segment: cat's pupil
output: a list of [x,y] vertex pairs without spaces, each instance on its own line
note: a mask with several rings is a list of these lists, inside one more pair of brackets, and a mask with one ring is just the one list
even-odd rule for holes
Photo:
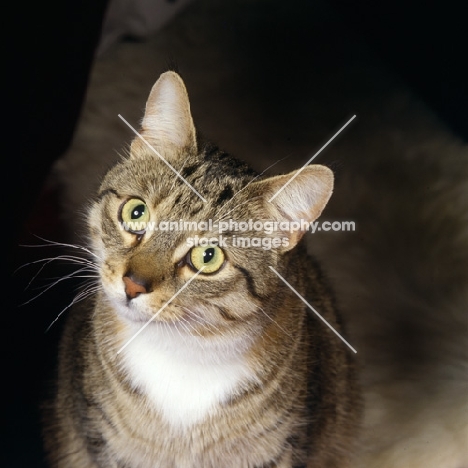
[[203,256],[203,262],[205,263],[209,263],[213,258],[215,254],[215,249],[213,248],[208,248],[204,251]]
[[133,212],[132,210],[131,218],[133,219],[137,219],[139,218],[144,214],[145,210],[145,205],[141,204],[134,208]]

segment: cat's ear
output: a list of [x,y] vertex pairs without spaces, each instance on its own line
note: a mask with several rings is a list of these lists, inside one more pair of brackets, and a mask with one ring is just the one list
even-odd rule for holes
[[[177,73],[170,71],[162,74],[153,87],[148,98],[141,128],[140,135],[165,158],[170,159],[172,155],[181,153],[176,149],[196,148],[196,132],[190,110],[190,105],[187,91],[184,82]],[[147,146],[138,136],[132,143],[131,154],[138,155],[142,147]]]
[[294,247],[305,233],[304,226],[318,218],[329,200],[333,191],[334,177],[332,171],[323,165],[311,165],[288,174],[276,176],[254,183],[260,191],[263,201],[263,205],[266,210],[271,221],[288,222],[290,226],[297,226],[299,222],[303,228],[292,231],[282,231],[280,235],[289,237],[288,250]]

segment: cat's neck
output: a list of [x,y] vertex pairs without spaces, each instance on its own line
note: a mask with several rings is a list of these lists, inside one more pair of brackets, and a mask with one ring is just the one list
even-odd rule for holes
[[225,364],[242,360],[252,346],[254,339],[250,329],[248,333],[225,334],[218,336],[207,337],[188,332],[175,324],[149,322],[146,327],[146,323],[132,323],[124,320],[120,340],[122,353],[127,349],[145,348],[149,352],[168,357],[172,360],[187,364],[207,366],[221,364]]
[[[118,339],[110,346],[112,350],[107,352],[107,357],[116,360],[127,381],[147,399],[149,406],[163,417],[174,429],[183,431],[202,421],[212,413],[218,405],[228,401],[242,386],[256,381],[256,373],[246,356],[251,345],[244,336],[226,337],[221,341],[192,336],[160,323],[151,323],[142,330],[144,324],[126,323],[119,319],[113,323]],[[108,346],[112,341],[101,335]]]

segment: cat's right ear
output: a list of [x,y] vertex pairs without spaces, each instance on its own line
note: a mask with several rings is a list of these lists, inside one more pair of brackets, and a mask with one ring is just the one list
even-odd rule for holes
[[190,110],[190,105],[187,91],[184,82],[177,73],[170,71],[162,74],[153,87],[148,98],[140,132],[141,138],[137,137],[133,140],[130,152],[132,157],[136,157],[140,154],[150,151],[149,145],[159,152],[163,158],[170,160],[175,155],[180,154],[180,149],[197,149],[196,132]]

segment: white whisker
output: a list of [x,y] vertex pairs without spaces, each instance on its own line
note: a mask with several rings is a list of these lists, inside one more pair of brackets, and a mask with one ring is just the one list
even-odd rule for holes
[[42,272],[48,265],[55,261],[66,261],[72,264],[80,265],[84,265],[94,271],[98,271],[98,266],[90,260],[83,258],[74,256],[64,255],[60,255],[56,257],[49,257],[42,259],[37,260],[24,264],[17,268],[16,272],[25,267],[28,266],[43,263],[39,269],[32,277],[24,289],[27,290],[34,281]]
[[282,331],[288,336],[291,338],[293,338],[291,334],[287,332],[284,328],[279,325],[277,321],[276,321],[265,312],[260,306],[256,306],[257,308],[261,310],[264,315],[269,319]]
[[80,269],[57,279],[50,284],[38,294],[34,296],[30,299],[23,303],[22,306],[28,304],[41,296],[49,290],[63,281],[69,279],[73,279],[76,277],[82,277],[86,278],[97,277],[98,276],[94,276],[86,275],[81,276],[78,274],[87,270],[87,267],[85,267]]
[[65,307],[50,324],[45,331],[46,334],[63,314],[66,311],[79,302],[91,296],[101,289],[101,285],[96,285],[96,286],[88,288],[84,290],[77,294],[70,304]]
[[184,336],[178,328],[177,326],[173,327],[171,327],[168,325],[170,329],[173,328],[176,330],[180,338],[181,338],[185,345],[187,345],[187,341],[186,336]]
[[192,335],[191,331],[192,332],[195,332],[199,337],[203,338],[203,337],[198,330],[194,327],[183,317],[181,317],[179,322],[182,327],[188,332],[188,334]]
[[99,256],[92,251],[83,245],[64,243],[50,240],[36,235],[37,238],[47,243],[46,244],[28,245],[22,245],[22,247],[36,248],[39,247],[51,247],[49,246],[66,247],[81,250],[93,256],[99,260],[102,260]]
[[164,333],[167,331],[165,330],[169,330],[173,338],[175,337],[174,330],[173,332],[173,327],[171,327],[166,323],[164,323],[163,326]]
[[51,257],[34,260],[18,267],[16,271],[31,265],[39,265],[39,269],[32,277],[29,281],[25,289],[29,289],[33,283],[45,270],[50,265],[55,262],[61,262],[72,265],[76,268],[72,272],[53,278],[46,278],[52,281],[47,285],[40,287],[41,291],[28,300],[21,304],[23,306],[30,303],[43,295],[57,285],[66,280],[75,279],[86,280],[80,282],[80,290],[68,305],[62,309],[55,319],[50,324],[45,331],[46,334],[62,315],[71,307],[81,301],[93,295],[103,287],[99,282],[99,266],[95,260],[101,261],[100,257],[86,247],[82,245],[67,243],[53,241],[39,236],[34,236],[46,243],[45,244],[27,245],[22,245],[23,247],[36,248],[42,248],[59,247],[68,249],[72,249],[79,252],[80,254],[66,253]]
[[[217,331],[218,333],[222,334],[221,330],[220,330],[208,320],[204,317],[201,316],[195,312],[188,308],[183,306],[180,306],[184,311],[188,313],[193,317],[195,321],[201,325],[205,326],[205,324],[206,324]],[[195,319],[200,319],[203,323],[202,323]]]

